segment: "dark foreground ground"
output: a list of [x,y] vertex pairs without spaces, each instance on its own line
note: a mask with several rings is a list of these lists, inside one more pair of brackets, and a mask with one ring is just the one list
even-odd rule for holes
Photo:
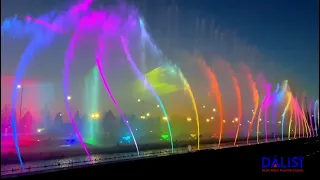
[[[297,177],[301,178],[311,176],[316,178],[320,171],[320,159],[319,154],[320,145],[318,137],[311,139],[303,139],[280,142],[269,143],[256,145],[233,148],[218,150],[206,150],[193,153],[146,159],[97,165],[44,173],[42,174],[32,174],[21,177],[17,177],[13,179],[66,179],[70,178],[75,179],[91,178],[91,180],[104,178],[121,177],[140,177],[140,179],[155,179],[164,178],[171,179],[192,178],[203,179],[232,178],[241,177],[250,179],[254,176],[273,176],[277,177],[282,176]],[[274,156],[288,158],[286,157],[303,156],[304,158],[301,172],[262,172],[262,157],[269,157],[272,161]]]

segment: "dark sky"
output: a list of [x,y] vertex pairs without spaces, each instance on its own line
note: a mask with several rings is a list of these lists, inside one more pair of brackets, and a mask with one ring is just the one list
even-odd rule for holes
[[[157,19],[162,16],[158,9],[164,9],[174,2],[179,7],[179,11],[184,15],[179,16],[179,29],[183,36],[183,31],[190,28],[183,22],[192,21],[189,16],[204,18],[208,20],[213,19],[220,29],[233,30],[237,32],[237,36],[245,41],[259,50],[263,57],[261,61],[267,61],[268,66],[264,66],[263,62],[258,63],[257,68],[264,73],[266,77],[269,77],[271,82],[289,79],[300,92],[305,90],[308,94],[317,98],[319,97],[319,19],[319,0],[217,0],[177,0],[173,1],[165,0],[139,1],[134,2],[145,11],[147,23],[150,27],[151,34],[155,34],[161,28],[153,24],[157,23],[147,20]],[[29,13],[35,16],[56,8],[65,7],[69,1],[59,0],[1,0],[1,19],[17,14],[25,14]],[[19,55],[15,54],[4,53],[1,57],[1,69],[3,73],[10,75],[17,65]],[[108,4],[112,1],[104,1],[100,0],[94,4],[104,3]],[[9,42],[2,41],[1,47],[5,44]],[[46,62],[40,65],[46,67]],[[47,74],[53,73],[48,69]],[[170,21],[167,19],[161,19],[164,21]],[[6,45],[11,48],[14,45]],[[45,72],[42,72],[35,75],[40,75]],[[17,58],[17,60],[7,60],[12,59]],[[155,35],[156,39],[160,37]]]

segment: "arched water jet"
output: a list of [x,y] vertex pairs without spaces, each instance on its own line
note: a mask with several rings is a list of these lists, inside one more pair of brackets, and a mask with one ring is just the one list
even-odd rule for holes
[[[291,97],[292,95],[289,89],[289,92],[286,93],[288,99],[287,102],[286,106],[283,113],[282,114],[281,129],[281,138],[283,142],[284,139],[284,126],[285,116],[289,107],[291,102]],[[290,127],[290,125],[288,126]],[[290,128],[288,129],[290,130]]]
[[114,104],[115,105],[123,120],[129,130],[135,144],[138,156],[140,156],[140,154],[138,146],[134,135],[128,121],[125,116],[113,95],[105,77],[103,73],[101,64],[100,60],[101,56],[101,53],[103,53],[102,43],[100,39],[98,41],[99,48],[96,53],[96,64],[98,68],[98,70],[100,74],[100,76],[105,88]]
[[276,139],[276,121],[277,105],[277,95],[280,89],[280,85],[281,84],[277,83],[277,86],[275,90],[272,95],[273,104],[272,111],[272,125],[273,137],[275,141]]
[[76,42],[78,41],[79,37],[78,33],[77,35],[76,33],[72,38],[69,45],[68,49],[66,53],[64,65],[63,75],[63,79],[62,83],[64,88],[63,89],[64,99],[68,115],[69,115],[70,119],[75,130],[76,134],[90,161],[93,163],[92,157],[91,156],[82,137],[74,119],[70,106],[68,97],[69,95],[68,90],[70,89],[68,88],[69,82],[69,69],[70,63],[73,59],[74,57],[74,53],[76,46]]
[[253,113],[250,123],[248,131],[247,140],[247,144],[249,144],[250,133],[251,133],[254,120],[255,117],[257,113],[257,111],[259,104],[259,94],[256,86],[256,82],[254,81],[252,76],[250,72],[248,67],[244,65],[242,65],[242,67],[244,70],[246,74],[246,76],[249,82],[249,84],[251,88],[252,95],[253,101],[254,106]]
[[226,68],[227,72],[231,75],[231,77],[233,84],[234,89],[236,94],[237,100],[237,118],[238,124],[235,137],[234,144],[235,145],[236,145],[238,136],[240,129],[242,118],[242,101],[241,92],[238,80],[235,75],[235,73],[233,69],[231,68],[230,64],[224,61],[219,61],[220,64],[225,68]]
[[[317,116],[316,111],[318,103],[318,100],[316,100],[314,104],[314,113],[313,111],[314,119],[315,129],[316,133],[316,137],[318,137],[318,133],[319,121],[319,116]],[[318,126],[317,123],[317,117],[318,119]],[[319,110],[318,111],[319,113]]]
[[211,82],[211,91],[215,94],[217,102],[218,102],[220,123],[220,129],[219,138],[218,147],[220,147],[222,138],[223,130],[223,111],[222,98],[220,90],[218,81],[217,80],[216,76],[213,72],[207,65],[205,61],[199,61],[202,63],[200,63],[202,67],[206,73],[209,78]]
[[196,102],[194,96],[194,95],[190,86],[190,85],[187,80],[184,76],[180,69],[176,67],[175,69],[177,72],[180,78],[183,83],[184,87],[187,91],[191,99],[196,118],[197,132],[197,149],[200,150],[200,127],[198,111]]
[[121,36],[121,40],[123,47],[124,50],[128,60],[136,75],[141,81],[145,81],[148,88],[154,96],[158,102],[163,112],[163,113],[167,120],[166,120],[168,127],[170,137],[171,147],[171,151],[174,152],[174,149],[173,140],[171,128],[168,116],[166,112],[166,110],[160,98],[157,94],[153,87],[152,87],[140,71],[137,67],[131,56],[131,55],[127,46],[127,43],[124,37],[125,36]]
[[266,98],[268,97],[265,97],[262,101],[260,105],[260,107],[257,119],[257,142],[259,145],[259,138],[260,130],[260,126],[261,114],[263,110],[264,105],[265,107]]
[[265,115],[264,119],[265,131],[265,142],[268,142],[268,121],[269,123],[268,118],[269,110],[270,102],[271,96],[270,98],[271,85],[269,84],[267,84],[267,91],[265,103]]
[[290,109],[290,117],[289,121],[288,134],[288,139],[290,140],[291,129],[292,125],[292,121],[294,110],[294,98],[292,94],[292,92],[290,92],[291,96]]
[[311,128],[311,137],[314,137],[314,130],[315,130],[313,126],[312,116],[313,118],[312,112],[313,114],[312,110],[313,100],[311,99],[308,106],[309,121]]

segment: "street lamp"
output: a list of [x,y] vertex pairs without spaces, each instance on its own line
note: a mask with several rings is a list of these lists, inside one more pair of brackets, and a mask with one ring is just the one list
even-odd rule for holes
[[21,89],[21,93],[20,104],[20,118],[21,120],[22,113],[22,109],[23,95],[23,88],[19,83],[17,86],[18,89]]

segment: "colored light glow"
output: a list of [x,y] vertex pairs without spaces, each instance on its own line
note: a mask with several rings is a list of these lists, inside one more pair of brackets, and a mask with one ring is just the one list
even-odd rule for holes
[[131,140],[131,136],[125,136],[121,138],[126,141],[130,141]]
[[196,134],[190,134],[191,137],[194,138],[198,135]]
[[180,77],[175,74],[173,75],[170,70],[173,67],[167,66],[160,66],[144,74],[143,86],[141,86],[141,79],[137,79],[137,80],[133,82],[133,93],[142,96],[148,88],[147,87],[148,81],[150,84],[160,96],[165,94],[169,94],[178,91],[182,89],[182,87],[177,85],[180,80],[179,78]]
[[37,129],[37,132],[40,133],[44,131],[44,128],[41,128]]
[[169,136],[170,135],[165,134],[160,136],[162,137],[161,138],[165,140],[168,140]]

